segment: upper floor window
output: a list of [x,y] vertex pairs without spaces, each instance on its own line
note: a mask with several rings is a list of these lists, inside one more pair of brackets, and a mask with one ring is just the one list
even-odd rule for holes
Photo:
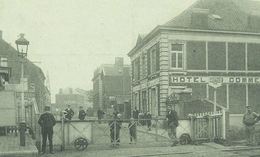
[[171,68],[178,69],[182,69],[183,67],[183,44],[171,44],[170,55],[170,64]]
[[146,56],[145,58],[146,54],[142,54],[142,61],[141,66],[142,64],[141,68],[142,66],[142,78],[146,77],[147,73],[146,75]]
[[149,49],[147,53],[147,65],[148,75],[153,74],[158,71],[159,71],[160,67],[159,69],[159,43],[156,44]]
[[8,59],[5,57],[0,57],[0,67],[8,67]]
[[132,77],[134,82],[135,81],[136,81],[140,79],[140,58],[139,57],[133,61],[132,64],[133,65],[132,72],[133,77]]

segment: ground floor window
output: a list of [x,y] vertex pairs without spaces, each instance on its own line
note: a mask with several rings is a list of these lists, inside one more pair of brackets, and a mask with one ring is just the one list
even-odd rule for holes
[[260,95],[259,97],[260,89],[260,85],[254,86],[256,85],[249,85],[248,88],[248,103],[251,107],[252,105],[252,108],[255,112],[260,113]]
[[235,84],[237,85],[229,85],[229,102],[230,112],[236,114],[240,114],[245,112],[246,100],[246,86],[244,85],[239,85]]

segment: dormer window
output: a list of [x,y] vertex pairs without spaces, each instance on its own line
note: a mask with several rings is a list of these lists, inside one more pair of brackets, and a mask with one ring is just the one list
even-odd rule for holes
[[191,19],[191,26],[195,28],[203,29],[207,29],[208,27],[208,20],[209,10],[207,9],[195,8],[192,10]]
[[260,22],[260,11],[252,11],[250,15],[248,17],[248,25],[249,29],[256,30],[260,29],[259,28]]
[[215,14],[213,14],[209,15],[210,18],[214,20],[221,20],[223,18],[219,15]]

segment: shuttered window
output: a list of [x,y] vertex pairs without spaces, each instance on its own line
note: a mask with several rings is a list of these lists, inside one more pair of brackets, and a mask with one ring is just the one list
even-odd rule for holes
[[159,60],[160,58],[159,48],[159,44],[158,43],[156,44],[149,49],[147,53],[147,65],[148,75],[153,74],[160,70]]

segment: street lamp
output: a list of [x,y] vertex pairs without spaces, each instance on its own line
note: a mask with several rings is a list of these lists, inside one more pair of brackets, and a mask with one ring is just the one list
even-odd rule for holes
[[22,33],[18,36],[20,36],[15,42],[17,47],[18,55],[23,58],[26,58],[27,56],[29,41],[24,38],[24,35],[26,35]]
[[21,118],[19,122],[20,122],[20,146],[25,146],[25,133],[26,129],[25,116],[25,112],[24,95],[24,76],[24,66],[23,61],[27,56],[29,41],[24,38],[24,34],[21,33],[19,38],[15,41],[17,47],[18,55],[18,56],[22,58],[21,63],[21,77],[20,84],[22,85],[21,100]]

